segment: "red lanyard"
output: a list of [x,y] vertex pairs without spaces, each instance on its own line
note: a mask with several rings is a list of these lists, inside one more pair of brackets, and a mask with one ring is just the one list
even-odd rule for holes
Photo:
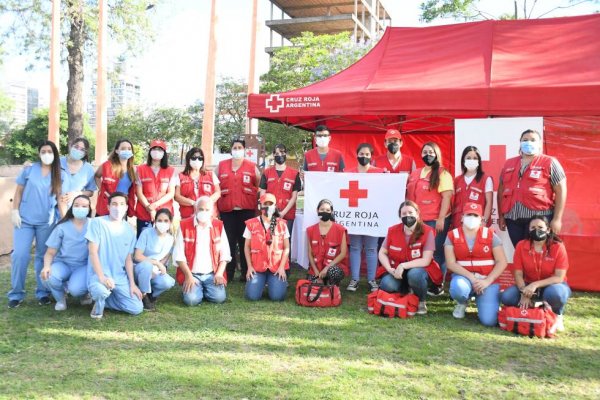
[[533,251],[533,258],[536,274],[537,272],[537,281],[541,280],[541,272],[544,255],[544,253],[539,253],[535,251],[535,248]]

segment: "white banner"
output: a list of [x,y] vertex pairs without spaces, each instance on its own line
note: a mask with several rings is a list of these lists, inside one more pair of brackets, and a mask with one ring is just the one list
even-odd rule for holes
[[388,227],[399,223],[398,209],[400,204],[404,201],[408,175],[404,173],[397,174],[381,173],[372,174],[366,173],[304,172],[305,183],[304,192],[304,213],[303,230],[318,222],[317,209],[318,203],[323,199],[329,199],[333,203],[336,222],[346,227],[349,233],[381,237],[386,236]]
[[512,262],[514,250],[507,232],[499,230],[497,223],[498,219],[496,197],[500,173],[506,159],[518,156],[520,147],[520,134],[527,129],[533,129],[543,135],[543,117],[520,117],[518,118],[500,118],[455,120],[455,176],[462,174],[461,167],[461,158],[463,150],[468,146],[474,146],[479,149],[482,159],[482,169],[494,179],[494,200],[492,215],[494,229],[502,239],[508,261]]

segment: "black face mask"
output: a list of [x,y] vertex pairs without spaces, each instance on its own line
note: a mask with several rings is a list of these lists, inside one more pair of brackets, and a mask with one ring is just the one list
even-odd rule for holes
[[387,145],[387,150],[392,154],[396,154],[400,149],[400,145],[401,144],[392,142]]
[[321,220],[325,222],[332,220],[333,220],[333,216],[332,213],[328,212],[318,212],[318,215]]
[[427,155],[422,157],[423,162],[428,166],[430,166],[434,164],[436,162],[437,158],[435,155]]
[[542,241],[546,240],[548,236],[548,232],[537,229],[534,229],[529,231],[529,236],[532,240],[537,241]]
[[369,157],[357,157],[357,159],[360,165],[365,166],[369,164],[370,164],[371,158]]
[[401,220],[404,225],[410,228],[415,225],[416,221],[417,223],[417,218],[413,216],[403,216],[405,217],[401,217]]
[[274,156],[274,160],[277,164],[281,165],[285,163],[286,159],[286,155],[276,155]]

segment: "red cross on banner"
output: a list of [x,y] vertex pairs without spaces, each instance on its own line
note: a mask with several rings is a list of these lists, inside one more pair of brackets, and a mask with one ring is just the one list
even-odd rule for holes
[[253,157],[254,153],[255,152],[251,149],[247,149],[246,152],[246,157],[250,158]]
[[[502,168],[503,168],[506,158],[506,145],[489,145],[489,160],[482,160],[482,169],[490,176],[494,177],[499,177]],[[499,181],[499,179],[495,178],[494,181],[494,190],[497,190]]]
[[349,181],[349,189],[340,189],[340,198],[348,199],[348,203],[349,207],[358,207],[358,203],[359,199],[366,199],[368,196],[368,190],[364,189],[359,189],[358,181]]

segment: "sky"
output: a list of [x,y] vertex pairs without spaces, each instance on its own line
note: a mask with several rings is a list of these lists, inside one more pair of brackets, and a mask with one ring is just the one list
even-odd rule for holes
[[[210,11],[210,0],[165,0],[150,11],[156,32],[155,41],[149,44],[135,60],[130,60],[133,71],[140,77],[142,100],[147,106],[168,106],[181,107],[191,104],[204,97]],[[217,0],[218,6],[217,40],[218,44],[216,68],[219,77],[232,77],[246,80],[248,75],[251,13],[251,0]],[[43,96],[49,85],[49,71],[42,64],[31,72],[26,72],[27,58],[7,54],[0,70],[0,81],[15,80],[25,80],[29,86],[38,88]],[[428,26],[419,20],[421,0],[381,0],[392,19],[392,26]],[[259,0],[259,16],[260,22],[258,35],[257,68],[259,75],[268,71],[268,57],[263,48],[268,45],[269,31],[263,22],[269,15],[269,0]],[[492,15],[499,15],[513,11],[513,0],[480,0],[480,9]],[[600,3],[594,5],[584,4],[567,9],[558,9],[546,16],[560,16],[590,14],[600,9]],[[538,13],[544,12],[565,3],[560,0],[539,0]],[[65,65],[61,72],[61,98],[66,97],[67,70]],[[118,54],[118,46],[109,42],[109,51],[114,59]],[[88,66],[86,76],[87,83],[91,80],[93,71]],[[453,20],[438,20],[434,24],[458,23]]]

